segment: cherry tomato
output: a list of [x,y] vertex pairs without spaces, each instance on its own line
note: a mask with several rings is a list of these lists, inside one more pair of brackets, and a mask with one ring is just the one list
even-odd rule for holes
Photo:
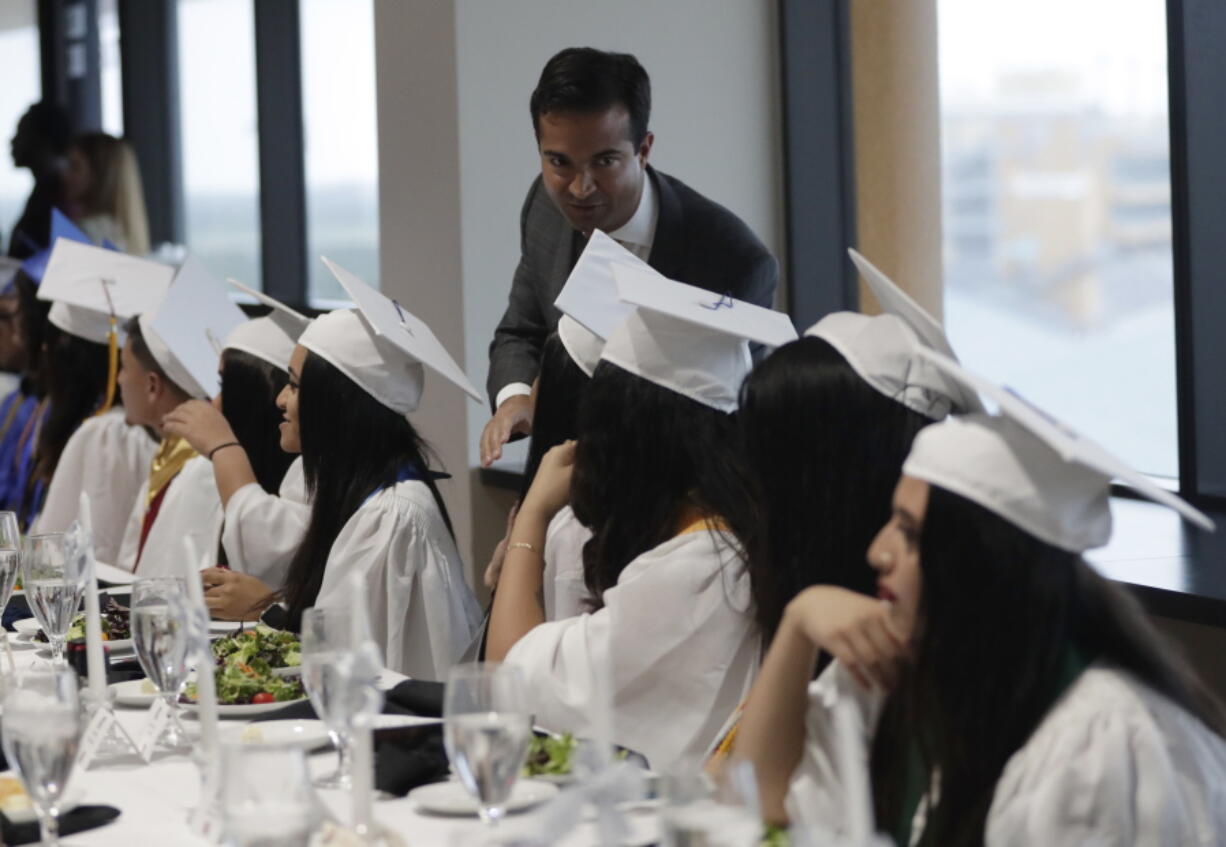
[[275,702],[275,697],[271,693],[265,692],[259,692],[252,697],[252,704],[266,704]]

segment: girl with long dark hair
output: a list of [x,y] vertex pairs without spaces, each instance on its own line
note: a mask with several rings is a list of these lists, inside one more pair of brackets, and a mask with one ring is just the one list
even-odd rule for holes
[[[429,450],[406,415],[418,407],[423,383],[422,360],[469,390],[463,374],[437,342],[421,347],[424,324],[411,336],[402,324],[395,340],[374,331],[372,320],[357,310],[339,310],[315,319],[300,339],[290,363],[289,381],[277,401],[284,418],[280,431],[282,448],[301,452],[310,512],[303,540],[288,567],[283,585],[268,585],[245,574],[205,575],[208,594],[238,606],[267,605],[276,599],[284,603],[288,627],[297,628],[305,608],[349,604],[352,574],[361,574],[374,636],[384,652],[385,666],[419,679],[441,680],[471,641],[481,611],[465,580],[451,522],[435,480],[445,476],[429,469]],[[363,286],[356,296],[392,307],[382,296]],[[363,285],[345,274],[346,287]]]
[[[212,473],[222,510],[221,543],[218,560],[236,573],[249,574],[270,585],[282,586],[290,563],[305,534],[310,511],[299,448],[286,449],[277,427],[282,419],[276,400],[287,385],[289,364],[298,339],[310,320],[263,294],[244,289],[274,308],[270,315],[241,324],[227,338],[221,361],[221,394],[214,404],[188,400],[165,417],[164,426],[167,433],[184,437],[202,455],[211,457]],[[236,608],[214,595],[212,613],[222,618],[249,619],[253,613],[249,607]],[[219,583],[226,574],[212,568],[204,573],[206,583]]]
[[862,554],[888,516],[890,496],[916,431],[951,411],[966,411],[978,405],[976,400],[918,357],[924,341],[904,320],[894,315],[866,316],[842,311],[828,316],[806,332],[805,337],[780,348],[754,369],[744,383],[739,419],[746,461],[766,522],[749,552],[757,620],[768,643],[788,602],[805,587],[820,583],[840,586],[864,594],[872,594],[875,579]]
[[[210,510],[208,558],[199,562],[203,568],[222,564],[238,572],[251,573],[269,581],[284,578],[288,558],[301,542],[306,510],[300,475],[289,473],[295,462],[294,456],[282,450],[277,430],[280,414],[275,401],[288,382],[289,353],[295,344],[277,323],[264,316],[241,324],[227,338],[220,362],[221,389],[211,403],[195,399],[187,401],[165,416],[162,427],[167,435],[183,437],[199,455],[184,467],[185,478],[204,488],[219,501],[219,509]],[[254,549],[233,543],[234,534],[223,531],[229,503],[238,488],[250,485],[264,497],[287,495],[277,501],[286,504],[278,513],[289,513],[288,527],[271,520],[261,528],[265,541]],[[203,517],[182,514],[176,509],[159,516],[159,520],[200,523]],[[228,472],[237,464],[242,469],[236,474]]]
[[[743,697],[758,665],[760,638],[753,620],[744,548],[758,520],[734,448],[737,389],[751,365],[746,337],[775,344],[796,336],[785,316],[727,299],[728,317],[705,315],[713,297],[654,275],[646,278],[640,307],[611,333],[579,409],[578,438],[549,451],[517,516],[492,613],[487,656],[523,669],[533,695],[532,710],[542,724],[591,736],[611,703],[615,742],[641,752],[658,769],[706,752],[725,718]],[[549,521],[568,502],[592,536],[583,548],[582,565],[592,613],[547,623],[538,597],[543,571],[540,553]],[[761,338],[762,322],[774,330]]]
[[[1226,783],[1226,744],[1222,709],[1124,591],[1096,574],[1081,557],[1084,550],[1105,544],[1110,535],[1109,487],[1113,477],[1205,526],[1206,517],[1024,402],[941,359],[942,370],[990,395],[1002,411],[999,417],[976,414],[933,425],[918,434],[893,498],[892,515],[867,552],[880,586],[877,602],[826,585],[807,589],[790,604],[745,713],[738,751],[756,762],[765,814],[810,828],[846,825],[855,788],[840,767],[832,705],[849,703],[867,739],[876,826],[902,844],[945,845],[1217,844],[1226,832],[1221,786]],[[836,658],[806,696],[810,670],[820,650]]]

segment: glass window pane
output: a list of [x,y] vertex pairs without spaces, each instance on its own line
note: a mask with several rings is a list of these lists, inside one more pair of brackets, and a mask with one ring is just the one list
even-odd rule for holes
[[120,34],[117,6],[118,0],[100,0],[98,7],[98,25],[99,33],[102,130],[119,138],[125,133],[122,110],[122,77],[119,40]]
[[1165,13],[1164,0],[1141,0],[1123,5],[1112,0],[1028,0],[987,4],[978,0],[938,0],[946,324],[955,348],[967,365],[1005,383],[1148,473],[1175,478],[1178,471],[1176,417]]
[[253,287],[262,286],[254,26],[254,16],[252,0],[178,0],[178,30],[180,105],[187,247],[205,261],[215,274],[233,277]]
[[41,97],[41,85],[36,0],[15,0],[0,4],[0,56],[4,57],[4,84],[0,86],[0,133],[4,133],[3,164],[0,168],[0,238],[6,247],[13,227],[21,215],[28,195],[33,186],[33,178],[28,170],[14,168],[9,154],[7,141],[15,131],[19,120],[28,108]]
[[322,253],[348,269],[373,286],[379,285],[376,108],[373,13],[373,0],[302,0],[301,9],[309,293],[312,304],[346,297],[319,259]]

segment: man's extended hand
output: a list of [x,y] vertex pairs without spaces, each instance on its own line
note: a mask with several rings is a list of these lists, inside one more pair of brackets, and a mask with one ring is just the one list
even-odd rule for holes
[[506,399],[498,408],[483,430],[480,443],[480,455],[482,467],[487,467],[502,455],[502,447],[514,434],[531,435],[533,408],[532,399],[527,395],[516,395]]

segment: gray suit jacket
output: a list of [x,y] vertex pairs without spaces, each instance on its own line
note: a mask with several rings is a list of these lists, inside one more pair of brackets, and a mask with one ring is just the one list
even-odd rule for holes
[[[659,207],[656,230],[648,263],[663,276],[768,307],[772,305],[778,277],[778,262],[739,217],[673,178],[648,167],[648,174],[654,184]],[[539,175],[530,187],[521,212],[521,258],[514,276],[508,305],[490,346],[490,366],[487,388],[491,405],[500,389],[513,382],[531,383],[537,374],[541,349],[547,335],[554,330],[561,313],[553,305],[586,242],[582,235],[571,227],[544,189]]]

